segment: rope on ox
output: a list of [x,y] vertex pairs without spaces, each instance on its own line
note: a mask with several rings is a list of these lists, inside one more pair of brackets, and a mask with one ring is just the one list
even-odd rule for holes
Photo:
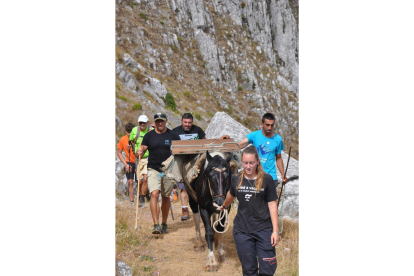
[[[219,217],[214,223],[213,221],[213,229],[218,233],[224,233],[228,230],[229,226],[228,215],[228,210],[226,209],[222,211],[220,210]],[[221,188],[222,182],[221,173],[227,169],[225,168],[220,169],[213,167],[212,169],[216,171],[220,172],[220,185],[219,189],[221,193],[222,189],[222,186]],[[210,180],[208,178],[208,182],[211,196],[214,198],[215,197],[221,197],[225,198],[225,196],[221,194],[216,196],[214,196],[211,188]],[[224,229],[223,231],[218,231],[216,228],[216,226],[219,222],[220,224]],[[221,209],[220,208],[216,203],[213,203],[213,204],[217,209]],[[224,217],[225,219],[224,225],[221,221]]]
[[[213,223],[213,229],[218,233],[224,233],[228,230],[229,226],[228,215],[228,210],[226,209],[222,210],[224,211],[220,211],[219,218],[214,222]],[[216,226],[219,222],[220,224],[224,229],[223,231],[218,231],[216,228]],[[223,225],[221,221],[223,218],[225,218],[225,221]]]

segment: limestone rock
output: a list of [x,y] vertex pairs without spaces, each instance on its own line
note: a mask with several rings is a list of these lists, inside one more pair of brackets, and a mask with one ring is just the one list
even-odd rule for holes
[[125,263],[121,261],[117,261],[116,266],[117,276],[132,276],[132,271],[130,267]]
[[123,126],[123,124],[121,120],[117,115],[115,119],[116,127],[116,131],[117,133],[122,132]]
[[157,79],[153,78],[149,78],[149,84],[147,81],[144,85],[143,90],[149,93],[157,100],[158,104],[164,107],[165,105],[164,101],[160,97],[164,98],[166,97],[167,91],[164,85],[162,85],[160,81]]
[[129,54],[125,53],[123,57],[124,63],[127,67],[131,68],[133,72],[140,70],[143,72],[147,73],[144,67],[142,66],[133,59]]
[[217,112],[211,120],[211,121],[205,132],[207,139],[219,138],[223,135],[228,135],[238,143],[246,137],[251,131],[244,126],[233,119],[227,113],[223,112]]
[[116,72],[118,76],[122,81],[125,87],[129,89],[135,90],[136,88],[136,86],[133,75],[125,69],[123,65],[117,62],[116,63]]
[[[285,217],[295,219],[299,219],[299,180],[288,181],[283,190],[283,195],[281,201],[279,205],[279,214],[282,213],[282,216]],[[287,174],[286,173],[287,178],[295,175],[299,176],[299,162],[291,156],[289,163]],[[286,168],[288,157],[288,149],[284,148],[286,150],[281,153],[284,166]],[[278,179],[281,179],[281,174],[277,168],[277,173]]]

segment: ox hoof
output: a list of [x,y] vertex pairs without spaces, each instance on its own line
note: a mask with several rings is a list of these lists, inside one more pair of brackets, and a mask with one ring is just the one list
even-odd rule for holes
[[218,257],[219,262],[224,262],[226,257],[225,254],[219,255],[219,259]]
[[200,246],[195,245],[194,248],[195,251],[198,252],[204,252],[205,248],[204,245],[198,245]]
[[218,267],[216,266],[218,265],[209,265],[211,266],[206,266],[206,271],[211,272],[216,272]]

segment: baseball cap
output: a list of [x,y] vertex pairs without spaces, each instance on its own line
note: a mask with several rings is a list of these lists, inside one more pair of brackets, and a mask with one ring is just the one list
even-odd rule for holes
[[144,123],[148,122],[148,117],[145,115],[140,115],[138,118],[138,122],[146,122]]
[[165,114],[161,113],[156,113],[154,116],[154,122],[155,120],[159,120],[159,119],[164,121],[167,120],[167,116]]

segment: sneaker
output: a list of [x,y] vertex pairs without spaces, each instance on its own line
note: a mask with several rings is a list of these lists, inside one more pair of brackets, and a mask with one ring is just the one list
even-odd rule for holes
[[161,234],[161,226],[158,224],[154,224],[154,229],[152,230],[152,234]]
[[190,219],[188,208],[182,208],[182,214],[181,221],[182,221]]
[[145,196],[140,195],[139,200],[139,204],[138,205],[139,207],[143,207],[145,204]]
[[162,223],[161,226],[161,233],[163,234],[167,234],[168,232],[168,227],[166,223]]

